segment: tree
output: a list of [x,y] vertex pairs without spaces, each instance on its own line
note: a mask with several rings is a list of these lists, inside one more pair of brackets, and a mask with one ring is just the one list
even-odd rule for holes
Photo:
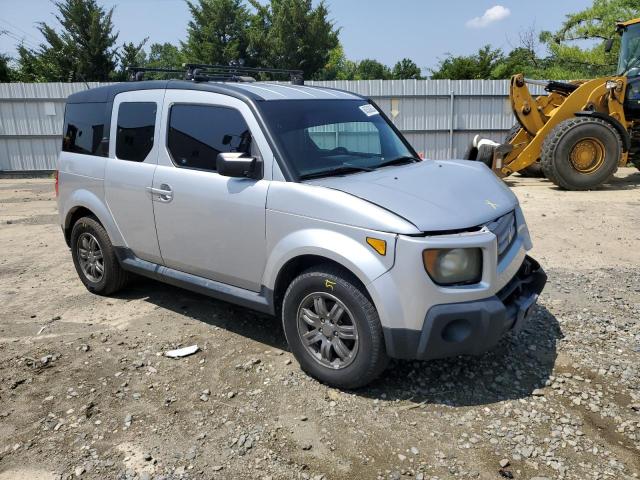
[[395,64],[392,70],[392,75],[393,79],[422,79],[422,74],[420,69],[415,62],[408,58],[404,58]]
[[[609,75],[615,73],[620,46],[620,42],[615,32],[615,25],[617,21],[640,17],[640,3],[636,0],[593,0],[592,6],[579,12],[568,15],[561,28],[556,32],[543,31],[540,35],[540,39],[547,47],[550,55],[547,73],[547,78],[586,78]],[[605,52],[604,41],[613,37],[615,40],[614,47],[610,53]]]
[[127,67],[137,67],[146,66],[146,55],[143,49],[148,40],[148,37],[138,44],[131,42],[124,43],[121,49],[118,53],[118,57],[120,65],[120,71],[115,76],[116,79],[122,81],[127,80],[129,74],[126,70]]
[[176,46],[170,43],[155,43],[150,46],[150,50],[147,57],[146,66],[154,68],[180,68],[183,63],[186,63],[183,52]]
[[113,8],[107,11],[98,5],[95,0],[62,0],[53,3],[59,12],[55,16],[61,27],[60,33],[45,22],[41,22],[38,27],[45,40],[38,48],[33,50],[20,45],[18,49],[19,75],[24,81],[107,81],[116,66],[116,43],[118,34],[114,33],[112,20]]
[[504,60],[504,54],[501,49],[497,49],[493,50],[489,44],[480,49],[477,53],[467,56],[455,56],[448,54],[446,58],[440,61],[437,70],[431,70],[433,79],[490,79],[495,68],[499,66]]
[[192,18],[188,25],[187,34],[187,41],[182,44],[185,57],[189,63],[222,64],[227,66],[230,62],[247,58],[247,31],[250,20],[249,13],[241,0],[198,0],[198,2],[187,1]]
[[329,52],[329,58],[326,64],[316,75],[316,79],[321,80],[350,80],[354,78],[356,73],[357,63],[347,59],[342,46],[339,45]]
[[355,74],[355,80],[366,80],[387,79],[391,78],[391,73],[388,67],[376,60],[372,59],[365,59],[357,63]]
[[249,50],[254,61],[261,66],[303,70],[306,78],[313,78],[328,64],[331,51],[339,45],[338,37],[339,31],[328,18],[329,12],[323,0],[314,8],[311,0],[271,0],[269,4],[263,5],[257,0],[249,0],[255,11],[250,23],[250,41]]
[[13,79],[13,71],[10,65],[11,58],[4,54],[0,54],[0,83],[4,83],[9,82]]

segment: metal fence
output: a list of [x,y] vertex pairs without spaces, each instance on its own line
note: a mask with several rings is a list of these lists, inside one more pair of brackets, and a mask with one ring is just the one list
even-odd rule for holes
[[[346,90],[372,98],[388,115],[416,149],[428,158],[441,159],[462,157],[474,136],[479,133],[490,138],[501,140],[514,122],[508,100],[509,81],[465,80],[461,81],[441,80],[376,80],[370,81],[348,81],[306,82],[313,86],[324,86]],[[34,171],[55,169],[56,159],[60,149],[65,98],[72,93],[101,85],[97,83],[45,83],[35,84],[15,83],[11,84],[0,84],[0,171]]]

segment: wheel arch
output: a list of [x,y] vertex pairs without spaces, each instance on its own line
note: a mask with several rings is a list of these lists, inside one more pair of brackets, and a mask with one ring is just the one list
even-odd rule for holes
[[64,222],[62,226],[66,242],[69,246],[72,228],[76,221],[83,216],[89,215],[95,218],[103,227],[106,231],[113,245],[118,246],[126,246],[123,238],[112,217],[108,208],[93,192],[86,190],[77,190],[65,204]]
[[628,131],[620,121],[613,117],[604,113],[596,111],[581,111],[575,113],[575,117],[579,117],[596,118],[602,120],[610,124],[620,135],[622,140],[624,153],[629,152],[631,148],[631,138]]
[[316,254],[302,254],[289,259],[282,266],[277,273],[273,289],[273,297],[275,312],[279,315],[286,290],[293,280],[305,271],[315,267],[326,266],[330,266],[342,271],[355,285],[361,288],[364,294],[368,296],[372,303],[371,296],[364,282],[353,272],[348,267],[337,261],[328,257]]

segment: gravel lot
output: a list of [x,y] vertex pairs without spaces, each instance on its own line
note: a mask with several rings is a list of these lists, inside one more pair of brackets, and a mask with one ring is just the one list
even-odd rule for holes
[[[351,392],[329,389],[304,375],[286,349],[278,320],[152,281],[140,280],[114,299],[90,295],[78,280],[58,225],[51,180],[0,180],[0,479],[253,479],[467,479],[621,479],[640,478],[640,172],[623,168],[611,185],[597,192],[560,192],[547,181],[517,178],[508,181],[522,202],[535,243],[534,256],[545,266],[550,280],[532,320],[521,334],[505,338],[497,349],[481,357],[427,362],[394,362],[381,379],[367,389]],[[199,344],[201,352],[176,361],[160,355],[170,348]]]

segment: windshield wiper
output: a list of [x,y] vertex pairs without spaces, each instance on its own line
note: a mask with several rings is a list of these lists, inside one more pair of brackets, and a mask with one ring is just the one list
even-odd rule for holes
[[411,156],[401,156],[396,158],[388,160],[377,165],[375,169],[395,165],[400,165],[409,163],[413,163],[421,161],[421,159]]
[[371,172],[375,170],[373,168],[357,166],[353,165],[345,165],[332,169],[326,170],[304,174],[300,176],[300,180],[333,176],[337,176],[351,173],[360,172]]

